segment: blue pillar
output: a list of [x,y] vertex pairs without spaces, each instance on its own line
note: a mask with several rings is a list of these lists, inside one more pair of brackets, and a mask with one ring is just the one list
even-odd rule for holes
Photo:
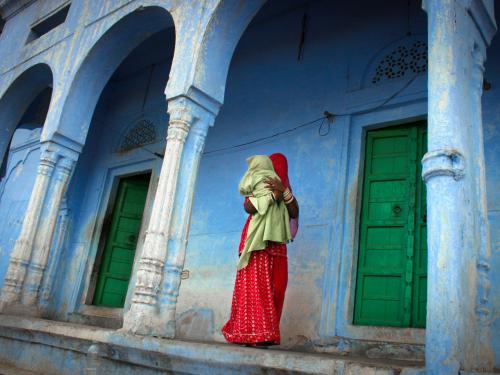
[[428,296],[426,342],[426,365],[428,374],[457,375],[460,370],[473,371],[491,371],[493,367],[493,353],[491,345],[491,313],[488,294],[489,250],[489,238],[486,201],[481,108],[481,101],[484,63],[487,48],[496,29],[492,1],[428,0],[425,4],[428,16],[429,60],[428,93],[428,152],[423,159],[423,177],[427,185],[428,229]]

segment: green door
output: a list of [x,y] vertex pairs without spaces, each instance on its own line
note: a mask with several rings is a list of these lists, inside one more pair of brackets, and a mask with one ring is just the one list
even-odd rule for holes
[[426,123],[420,122],[412,125],[368,132],[366,145],[361,217],[358,265],[354,317],[354,324],[406,327],[425,327],[426,302],[427,259],[425,186],[421,178],[421,160],[426,150]]
[[150,176],[150,174],[120,179],[117,196],[112,215],[110,232],[107,237],[99,272],[93,304],[101,306],[116,307],[123,307],[133,264],[136,246],[146,199]]

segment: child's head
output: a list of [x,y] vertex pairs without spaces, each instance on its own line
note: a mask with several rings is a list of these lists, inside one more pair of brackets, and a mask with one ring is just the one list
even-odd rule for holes
[[246,160],[248,165],[248,171],[263,170],[267,170],[275,172],[274,171],[274,170],[272,162],[268,156],[264,155],[256,155],[251,157]]

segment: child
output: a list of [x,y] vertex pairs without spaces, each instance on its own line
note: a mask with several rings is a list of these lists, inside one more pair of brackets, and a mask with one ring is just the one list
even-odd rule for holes
[[272,192],[266,186],[266,182],[268,178],[280,179],[274,170],[273,165],[268,156],[258,155],[247,159],[248,169],[239,184],[239,191],[243,196],[248,197],[251,202],[257,211],[252,217],[249,226],[244,248],[240,256],[238,265],[238,269],[244,268],[248,263],[252,251],[261,250],[265,249],[267,245],[267,241],[271,241],[279,243],[286,243],[292,239],[290,231],[289,216],[284,202],[275,202]]

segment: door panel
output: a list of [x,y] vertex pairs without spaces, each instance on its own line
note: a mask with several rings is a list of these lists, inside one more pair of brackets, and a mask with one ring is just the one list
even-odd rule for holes
[[360,229],[360,243],[354,319],[354,323],[362,325],[413,326],[425,325],[425,308],[426,260],[425,217],[422,213],[425,208],[425,187],[421,181],[420,161],[425,149],[425,124],[420,123],[408,126],[372,131],[367,134]]
[[123,307],[134,260],[136,246],[141,224],[150,177],[149,174],[120,179],[119,185],[111,222],[111,229],[107,237],[101,264],[93,303],[96,305],[112,307]]

